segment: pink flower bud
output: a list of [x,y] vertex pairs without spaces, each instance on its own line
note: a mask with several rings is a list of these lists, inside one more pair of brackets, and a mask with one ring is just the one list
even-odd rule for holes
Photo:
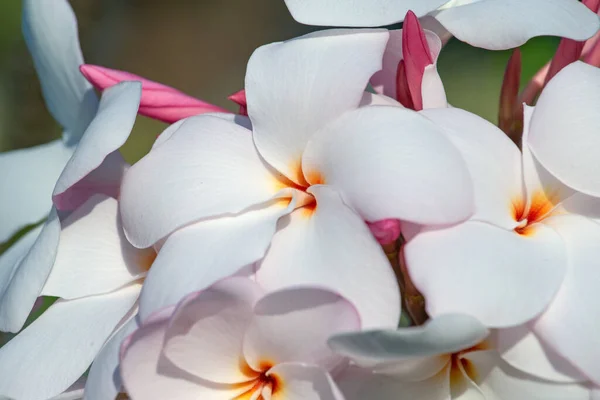
[[403,59],[404,59],[406,76],[414,108],[418,111],[423,109],[421,87],[425,68],[429,65],[433,64],[433,58],[423,30],[416,15],[410,10],[406,16],[404,21],[402,33]]
[[400,236],[401,232],[400,221],[395,219],[387,219],[374,222],[367,222],[367,224],[377,241],[382,245],[386,245],[392,243],[397,240]]
[[248,115],[247,110],[247,104],[245,90],[243,89],[229,96],[228,99],[232,101],[240,106],[239,113],[241,115],[247,116]]

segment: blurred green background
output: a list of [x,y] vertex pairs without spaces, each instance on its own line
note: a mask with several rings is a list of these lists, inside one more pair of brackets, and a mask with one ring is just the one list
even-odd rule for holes
[[[246,62],[253,50],[262,44],[288,39],[315,29],[297,23],[291,18],[282,0],[169,0],[72,0],[79,22],[81,44],[86,62],[129,71],[175,87],[201,99],[235,110],[236,106],[225,99],[228,95],[242,88]],[[60,129],[45,109],[36,75],[20,31],[21,0],[1,0],[0,5],[0,151],[40,144],[60,136]],[[439,69],[452,104],[479,114],[492,122],[496,121],[499,92],[504,68],[510,52],[485,52],[452,39],[440,55]],[[166,126],[161,123],[140,116],[133,134],[122,150],[131,163],[140,158],[150,147],[155,137]],[[524,45],[524,82],[551,57],[558,42],[555,38],[537,38]]]

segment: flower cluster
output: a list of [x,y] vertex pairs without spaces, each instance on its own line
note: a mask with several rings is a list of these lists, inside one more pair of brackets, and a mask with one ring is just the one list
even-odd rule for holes
[[[45,221],[21,236],[0,257],[0,331],[19,333],[0,349],[0,398],[23,400],[68,399],[191,399],[313,400],[408,399],[441,400],[600,399],[600,220],[600,0],[285,0],[290,12],[300,23],[357,28],[328,29],[258,48],[248,61],[244,88],[229,98],[240,106],[236,114],[131,73],[85,64],[79,46],[76,20],[67,0],[24,0],[23,29],[50,113],[63,128],[63,138],[41,146],[0,154],[2,199],[0,241],[5,241],[28,224]],[[519,93],[521,60],[517,48],[507,67],[500,101],[499,126],[449,104],[436,66],[441,50],[450,37],[491,50],[515,48],[540,34],[563,37],[555,57]],[[132,130],[138,113],[169,123],[148,154],[132,166],[118,152]],[[23,330],[38,297],[57,296],[58,300]],[[400,31],[375,27],[403,21]]]

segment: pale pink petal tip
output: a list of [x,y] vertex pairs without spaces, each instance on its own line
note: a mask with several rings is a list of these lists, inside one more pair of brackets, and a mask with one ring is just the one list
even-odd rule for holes
[[139,110],[139,114],[169,123],[173,123],[184,118],[205,113],[214,112],[223,112],[228,113],[229,111],[187,95],[176,89],[144,78],[131,73],[93,65],[86,64],[80,66],[80,70],[84,77],[93,85],[101,91],[122,81],[140,81],[142,84],[142,95]]
[[400,221],[396,219],[387,219],[373,222],[366,222],[369,228],[376,239],[381,245],[386,245],[392,243],[398,239],[401,233]]
[[406,75],[415,111],[423,109],[422,102],[421,85],[426,66],[433,64],[433,60],[429,46],[427,42],[425,34],[416,15],[410,10],[406,16],[403,25],[402,35],[403,57],[405,64],[405,69]]
[[247,104],[245,90],[243,89],[229,96],[228,99],[232,101],[240,106],[239,113],[240,115],[244,115],[246,116],[248,115],[247,110]]

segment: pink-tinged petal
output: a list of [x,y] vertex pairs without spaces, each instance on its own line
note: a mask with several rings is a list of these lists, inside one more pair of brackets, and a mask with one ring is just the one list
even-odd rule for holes
[[[164,399],[193,400],[203,399],[230,400],[246,390],[238,386],[234,387],[199,381],[174,365],[162,355],[165,334],[172,309],[166,309],[155,315],[123,342],[121,353],[121,373],[126,391],[133,399],[149,399],[153,398]],[[208,385],[202,387],[203,383]]]
[[410,10],[405,17],[402,32],[402,41],[403,59],[406,66],[405,70],[413,104],[415,110],[421,110],[423,107],[423,101],[421,91],[421,85],[425,68],[434,63],[424,32],[415,14]]
[[[396,376],[379,373],[374,373],[367,369],[358,368],[353,366],[346,369],[336,376],[336,381],[346,400],[361,400],[373,398],[379,400],[398,400],[399,396],[408,399],[447,400],[451,400],[450,391],[450,370],[448,362],[445,367],[440,370],[440,372],[428,379],[412,381],[400,379]],[[469,398],[463,400],[473,400],[475,399]]]
[[258,371],[265,362],[276,364],[288,362],[296,362],[317,365],[331,371],[344,361],[343,357],[333,353],[327,346],[327,339],[331,336],[340,333],[359,330],[361,326],[360,318],[356,309],[350,302],[337,294],[323,289],[311,287],[296,287],[282,290],[268,294],[257,302],[254,308],[254,316],[244,337],[243,350],[245,358],[251,367]]
[[[522,198],[522,178],[521,155],[517,147],[500,129],[477,115],[455,108],[425,110],[421,113],[443,129],[446,136],[458,150],[466,163],[473,182],[475,194],[475,212],[470,219],[487,222],[509,229],[513,229],[517,223],[513,214],[513,202]],[[493,164],[489,161],[491,156],[494,160]]]
[[423,325],[417,327],[401,328],[396,330],[355,332],[333,336],[329,341],[329,345],[334,351],[351,359],[359,365],[369,366],[379,372],[396,376],[398,379],[414,381],[428,379],[440,372],[450,361],[450,354],[475,346],[486,338],[489,333],[488,329],[476,319],[468,315],[456,314],[445,314],[429,320]]
[[42,295],[70,299],[111,292],[142,277],[150,266],[156,254],[153,249],[140,250],[133,247],[124,236],[118,210],[117,200],[97,194],[64,219],[55,263],[42,291]]
[[183,297],[189,293],[205,289],[217,281],[232,275],[244,267],[263,258],[275,233],[278,219],[294,209],[295,201],[279,200],[269,205],[234,216],[218,218],[200,222],[181,229],[172,234],[163,245],[145,281],[140,300],[140,314],[143,320],[152,313],[163,307],[177,303]]
[[474,375],[474,380],[486,399],[517,399],[540,400],[590,400],[591,389],[588,385],[561,383],[540,379],[512,367],[502,360],[499,354],[494,351],[478,351],[466,353],[461,357],[461,361],[469,366],[470,375]]
[[376,240],[382,245],[390,244],[396,241],[400,236],[401,232],[400,221],[395,219],[387,219],[383,220],[377,221],[371,223],[367,222],[367,225],[371,231]]
[[0,153],[0,191],[3,195],[0,211],[0,243],[4,242],[27,225],[37,223],[46,217],[52,205],[52,192],[58,178],[73,153],[74,148],[66,146],[62,140],[56,140],[39,146]]
[[175,365],[188,373],[205,380],[222,384],[236,384],[249,381],[261,373],[253,370],[244,362],[242,350],[244,335],[253,317],[253,308],[256,302],[263,294],[263,290],[253,281],[247,278],[235,277],[218,282],[206,290],[188,295],[180,303],[174,313],[165,334],[164,355]]
[[0,331],[13,332],[19,331],[23,325],[41,291],[54,263],[58,247],[61,227],[60,222],[55,209],[52,209],[45,224],[27,233],[5,252],[0,258]]
[[113,334],[104,345],[94,360],[90,369],[85,387],[86,400],[97,400],[114,399],[121,390],[122,382],[119,365],[119,354],[121,344],[125,338],[134,332],[138,327],[135,317],[133,317],[115,332]]
[[[135,122],[141,91],[140,84],[136,82],[125,82],[106,90],[103,94],[97,113],[83,135],[73,155],[60,175],[53,192],[53,200],[58,210],[72,210],[85,202],[93,192],[114,196],[118,195],[118,190],[125,167],[125,163],[119,155],[115,155],[107,159],[110,154],[117,151],[125,142],[129,136]],[[91,174],[95,169],[101,169],[95,174]]]
[[282,388],[273,392],[270,398],[273,400],[346,400],[332,378],[326,370],[317,366],[310,365],[299,363],[283,363],[276,366],[269,370],[267,376],[274,377],[277,381],[281,381]]
[[88,64],[80,66],[80,71],[87,80],[100,90],[104,90],[122,81],[139,81],[142,85],[142,91],[139,112],[142,115],[168,123],[172,123],[191,116],[212,112],[229,112],[220,107],[205,102],[185,94],[177,89],[155,82],[131,73]]
[[68,1],[60,0],[49,2],[41,0],[25,0],[23,3],[22,28],[26,43],[33,59],[39,78],[46,104],[50,112],[63,128],[65,139],[72,144],[77,142],[96,112],[98,101],[92,86],[80,74],[78,68],[84,62],[79,43],[77,23],[75,15]]
[[423,75],[421,85],[421,94],[423,105],[423,109],[442,108],[448,107],[448,103],[444,86],[437,69],[436,63],[426,66]]
[[410,277],[417,288],[425,297],[428,314],[433,317],[447,313],[464,313],[474,316],[488,327],[503,327],[521,324],[540,314],[550,303],[556,294],[566,273],[567,257],[565,246],[560,236],[552,229],[542,224],[533,224],[523,235],[485,223],[472,221],[446,229],[422,231],[405,246],[404,252]]
[[229,96],[228,99],[234,102],[239,105],[239,114],[242,115],[246,116],[248,115],[247,108],[247,102],[246,97],[245,90],[241,90]]
[[389,218],[395,218],[423,224],[449,224],[464,220],[473,213],[473,188],[467,167],[460,154],[446,137],[441,129],[429,120],[416,112],[397,107],[376,106],[363,108],[347,113],[330,124],[311,140],[304,154],[302,162],[304,172],[311,184],[323,183],[337,189],[347,204],[358,212],[365,220],[374,221]]
[[379,244],[375,240],[362,220],[342,202],[339,195],[326,186],[313,186],[309,190],[316,198],[317,204],[315,209],[305,208],[294,211],[289,218],[280,220],[280,228],[272,240],[270,249],[261,264],[256,274],[257,282],[270,291],[300,285],[308,285],[326,288],[337,292],[355,305],[360,313],[363,329],[392,327],[397,325],[400,313],[399,291],[393,271]]
[[392,106],[403,107],[403,105],[397,101],[387,96],[368,92],[364,92],[363,96],[359,105],[360,107],[364,107],[374,105],[381,105]]
[[322,26],[339,26],[368,27],[388,25],[402,21],[407,12],[411,10],[418,16],[422,16],[436,9],[448,1],[446,0],[412,0],[408,1],[386,0],[371,0],[367,3],[361,0],[284,0],[295,20],[304,24]]
[[493,346],[501,355],[502,359],[516,369],[541,379],[557,382],[569,383],[578,382],[584,382],[589,380],[569,362],[537,337],[529,324],[514,327],[496,330],[493,334]]
[[597,290],[600,280],[600,250],[597,245],[600,238],[600,225],[581,216],[571,215],[551,218],[548,222],[561,236],[566,243],[569,264],[566,275],[560,290],[543,315],[535,322],[534,329],[541,339],[571,362],[593,381],[600,386],[600,339],[596,333],[598,328],[598,323],[595,318],[589,317],[600,312],[600,303]]
[[247,129],[234,123],[215,116],[197,116],[188,119],[163,142],[127,171],[122,184],[120,202],[124,227],[128,238],[134,246],[142,248],[150,246],[180,227],[204,218],[237,213],[252,206],[268,201],[284,186],[265,164],[255,149],[252,138]]
[[582,54],[584,43],[583,41],[576,41],[564,38],[561,41],[551,62],[548,73],[546,76],[546,83],[565,67],[574,62],[579,60]]
[[541,164],[564,184],[583,193],[600,197],[600,158],[596,157],[600,147],[600,137],[597,133],[600,126],[600,115],[597,111],[600,106],[600,69],[580,62],[576,62],[566,67],[551,80],[541,94],[531,118],[528,143],[531,150]]
[[[0,393],[12,398],[28,400],[42,400],[57,395],[65,390],[85,372],[115,327],[136,301],[139,293],[140,285],[133,285],[109,294],[67,301],[59,300],[35,321],[0,349],[0,372],[3,378],[0,382]],[[48,368],[53,365],[61,368]]]
[[[383,56],[382,69],[373,75],[370,82],[376,92],[380,93],[393,98],[398,98],[398,93],[396,89],[397,83],[397,73],[399,62],[404,58],[403,53],[403,31],[400,29],[396,30],[390,30],[390,38],[388,42]],[[436,62],[442,47],[441,40],[435,33],[428,30],[424,30],[424,35],[426,42],[426,46],[430,51],[430,58]]]
[[577,40],[584,40],[594,35],[600,26],[599,18],[579,1],[549,0],[535,0],[531,1],[513,0],[488,0],[486,1],[475,1],[459,6],[445,8],[433,14],[440,23],[457,38],[474,46],[494,50],[502,50],[517,47],[523,44],[532,37],[541,36],[557,36]]
[[296,183],[306,183],[301,170],[301,157],[308,141],[318,130],[344,113],[358,107],[370,77],[381,68],[381,61],[389,35],[385,30],[326,30],[312,33],[289,41],[262,46],[254,52],[248,64],[245,84],[249,115],[253,126],[254,141],[260,154],[274,167]]

